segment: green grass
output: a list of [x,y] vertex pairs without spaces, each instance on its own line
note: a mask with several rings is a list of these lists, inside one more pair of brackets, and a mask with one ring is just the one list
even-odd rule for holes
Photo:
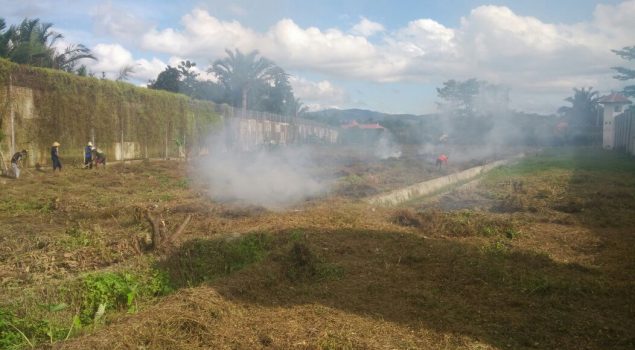
[[493,170],[487,174],[485,178],[489,180],[495,180],[508,177],[530,175],[540,175],[541,173],[557,171],[588,171],[604,173],[608,172],[612,174],[621,173],[635,173],[635,162],[632,157],[621,153],[593,148],[552,148],[544,151],[537,156],[528,156],[521,161],[513,165],[500,167]]
[[270,251],[272,242],[270,236],[260,233],[255,233],[244,236],[221,239],[197,239],[185,242],[176,253],[171,256],[168,260],[161,263],[159,267],[166,271],[175,285],[180,286],[189,286],[212,281],[220,277],[228,275],[240,270],[251,264],[258,262],[265,258]]

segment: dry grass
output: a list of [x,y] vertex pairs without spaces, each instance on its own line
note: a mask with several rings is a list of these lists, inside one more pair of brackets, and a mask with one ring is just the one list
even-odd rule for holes
[[[169,275],[175,291],[169,296],[141,301],[136,314],[107,310],[107,324],[73,333],[76,338],[54,344],[54,348],[75,349],[258,349],[389,349],[624,348],[635,347],[633,276],[635,272],[632,229],[635,211],[635,170],[632,161],[612,154],[585,153],[584,157],[576,153],[543,155],[495,172],[472,191],[483,210],[472,208],[444,211],[411,203],[409,208],[387,209],[339,198],[312,201],[281,212],[209,201],[195,179],[184,181],[186,170],[182,163],[152,163],[109,168],[100,175],[76,170],[54,177],[39,173],[5,188],[9,200],[1,201],[2,234],[2,307],[21,315],[30,313],[41,319],[53,317],[50,312],[41,311],[34,300],[50,304],[66,301],[70,311],[57,314],[60,323],[68,322],[82,294],[72,289],[69,299],[61,299],[65,288],[87,271],[126,270],[142,274],[160,270]],[[194,216],[175,250],[160,256],[137,256],[126,243],[132,235],[144,233],[149,228],[135,219],[134,208],[157,205],[171,227],[178,225],[186,215]],[[577,210],[561,210],[562,203],[573,206]]]

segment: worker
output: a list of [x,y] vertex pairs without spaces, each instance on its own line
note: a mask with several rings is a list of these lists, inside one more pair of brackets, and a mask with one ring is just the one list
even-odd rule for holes
[[51,156],[53,168],[53,172],[54,171],[58,168],[60,172],[62,168],[61,160],[60,162],[59,155],[59,151],[60,143],[56,141],[52,145],[51,152]]
[[93,165],[93,159],[92,155],[93,151],[93,146],[92,142],[89,141],[86,146],[85,149],[85,154],[84,152],[85,157],[84,168],[87,168],[92,169]]
[[106,164],[106,158],[105,154],[101,149],[97,148],[98,149],[93,148],[94,152],[94,156],[95,168],[97,168],[99,164],[102,164],[105,168]]
[[445,154],[441,154],[436,160],[436,163],[437,167],[441,167],[444,165],[446,165],[447,167],[448,158]]
[[14,178],[17,179],[20,177],[20,172],[22,165],[22,159],[26,157],[27,155],[27,151],[25,150],[20,151],[22,152],[17,152],[12,156],[11,160],[11,164],[13,172]]

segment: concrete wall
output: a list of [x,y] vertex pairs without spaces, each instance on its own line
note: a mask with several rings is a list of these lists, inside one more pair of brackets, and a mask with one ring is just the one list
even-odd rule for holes
[[60,155],[65,163],[83,160],[84,148],[89,140],[104,151],[110,160],[169,157],[184,157],[186,153],[193,154],[202,153],[208,146],[205,141],[218,129],[230,125],[235,126],[233,141],[246,150],[273,144],[282,145],[298,142],[316,142],[337,143],[337,130],[321,124],[299,118],[262,112],[246,111],[206,101],[195,100],[183,95],[137,87],[130,84],[73,75],[64,72],[19,65],[0,59],[0,150],[3,154],[5,163],[17,151],[25,149],[30,153],[26,161],[32,166],[38,163],[44,166],[50,164],[50,146],[55,141],[61,142]]
[[338,130],[327,125],[301,118],[286,116],[265,112],[246,110],[229,106],[222,106],[222,115],[225,120],[225,128],[229,129],[231,143],[242,151],[250,151],[266,146],[311,143],[323,143],[334,144],[338,142],[339,134]]
[[377,205],[382,205],[386,206],[395,205],[420,197],[429,195],[446,187],[462,182],[471,180],[495,168],[509,163],[519,158],[525,156],[521,154],[509,159],[496,161],[482,166],[475,167],[456,173],[430,180],[412,185],[404,188],[391,191],[387,193],[381,194],[368,198],[367,202]]

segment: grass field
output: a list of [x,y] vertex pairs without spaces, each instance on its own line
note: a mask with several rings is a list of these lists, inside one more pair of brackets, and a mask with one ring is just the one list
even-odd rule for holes
[[[283,212],[212,201],[183,162],[159,162],[118,165],[92,171],[71,168],[60,174],[33,172],[18,181],[2,178],[0,207],[0,348],[119,349],[518,349],[633,349],[635,345],[635,161],[619,154],[590,149],[557,149],[526,157],[521,163],[493,170],[475,186],[432,199],[414,201],[397,208],[374,207],[354,199],[335,196],[303,202]],[[158,252],[139,252],[133,242],[146,239],[151,225],[138,213],[148,207],[163,218],[167,231],[173,231],[189,214],[193,218],[175,244]]]

